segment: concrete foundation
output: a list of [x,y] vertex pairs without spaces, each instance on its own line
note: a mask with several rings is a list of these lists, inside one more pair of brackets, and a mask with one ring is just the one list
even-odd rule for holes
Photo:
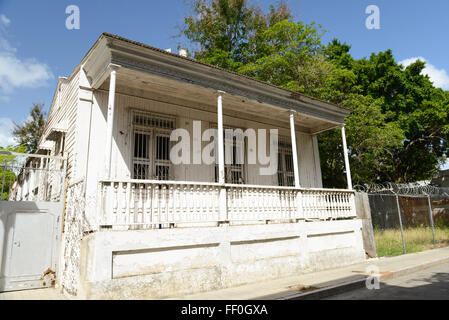
[[183,228],[137,231],[120,231],[96,232],[85,237],[81,242],[79,297],[83,299],[154,299],[213,290],[238,285],[348,265],[364,261],[365,257],[361,231],[361,220],[351,220],[241,226],[224,225],[219,227]]

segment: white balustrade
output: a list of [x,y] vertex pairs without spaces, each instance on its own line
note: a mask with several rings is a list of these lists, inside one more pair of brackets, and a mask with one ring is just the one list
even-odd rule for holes
[[332,219],[351,218],[356,217],[354,198],[354,192],[346,190],[326,190],[314,189],[308,190],[302,190],[302,207],[305,219],[314,220],[325,220]]
[[[141,180],[108,180],[100,182],[101,226],[108,226],[128,228],[138,226],[142,229],[146,229],[175,226],[179,224],[257,221],[271,221],[286,222],[298,220],[322,220],[355,218],[354,192],[349,190],[307,189],[287,187],[235,185],[228,184],[169,181]],[[226,216],[220,216],[220,193],[223,188],[226,192]]]

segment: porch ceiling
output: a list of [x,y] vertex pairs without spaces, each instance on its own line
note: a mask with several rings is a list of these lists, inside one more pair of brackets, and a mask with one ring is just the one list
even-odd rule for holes
[[[216,113],[217,103],[217,92],[216,90],[185,82],[122,67],[117,70],[117,94],[124,94],[170,103],[208,112]],[[249,120],[275,126],[282,128],[289,128],[289,118],[290,110],[270,104],[234,94],[225,93],[223,97],[223,113],[226,116]],[[295,112],[295,122],[297,131],[310,134],[314,134],[341,126],[341,122],[332,121]],[[109,78],[107,78],[99,88],[101,90],[108,90],[109,86]]]

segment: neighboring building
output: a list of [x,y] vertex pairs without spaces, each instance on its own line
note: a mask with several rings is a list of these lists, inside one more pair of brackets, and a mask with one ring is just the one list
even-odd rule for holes
[[[341,126],[345,148],[343,121],[350,114],[349,110],[187,58],[104,32],[68,78],[60,77],[41,144],[43,154],[50,148],[52,156],[67,156],[67,190],[58,281],[65,292],[84,298],[155,298],[214,289],[340,266],[363,261],[365,257],[361,235],[361,221],[356,218],[347,156],[348,190],[323,190],[316,134]],[[278,167],[272,175],[260,175],[261,164],[225,164],[223,132],[225,128],[279,129],[279,146]],[[175,142],[170,141],[170,134],[177,128],[185,129],[192,138],[190,159],[201,159],[201,150],[209,144],[194,132],[203,134],[206,129],[217,128],[218,164],[173,164],[169,159],[170,150]],[[244,149],[244,158],[248,159],[247,140],[241,145],[235,143],[231,150],[234,155]]]
[[439,170],[438,173],[433,176],[430,182],[431,185],[436,186],[442,188],[449,188],[449,170]]

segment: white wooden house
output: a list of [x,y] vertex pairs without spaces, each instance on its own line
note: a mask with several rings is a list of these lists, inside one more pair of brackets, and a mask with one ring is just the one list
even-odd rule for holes
[[[346,156],[348,190],[323,190],[317,141],[317,133],[340,127],[345,148],[344,121],[350,112],[346,109],[212,66],[117,36],[103,33],[68,78],[60,78],[41,142],[43,154],[49,148],[51,155],[67,157],[67,189],[64,213],[64,229],[60,267],[59,285],[68,293],[84,298],[155,298],[227,287],[244,283],[335,267],[364,260],[360,221],[356,217],[348,161]],[[225,164],[223,129],[227,128],[278,129],[279,137],[278,169],[273,175],[259,175],[260,164]],[[174,129],[182,128],[191,134],[193,145],[204,147],[209,143],[194,135],[197,121],[201,121],[201,133],[210,128],[218,128],[216,164],[174,164],[169,160],[170,134]],[[202,148],[193,148],[190,158],[199,157]]]

